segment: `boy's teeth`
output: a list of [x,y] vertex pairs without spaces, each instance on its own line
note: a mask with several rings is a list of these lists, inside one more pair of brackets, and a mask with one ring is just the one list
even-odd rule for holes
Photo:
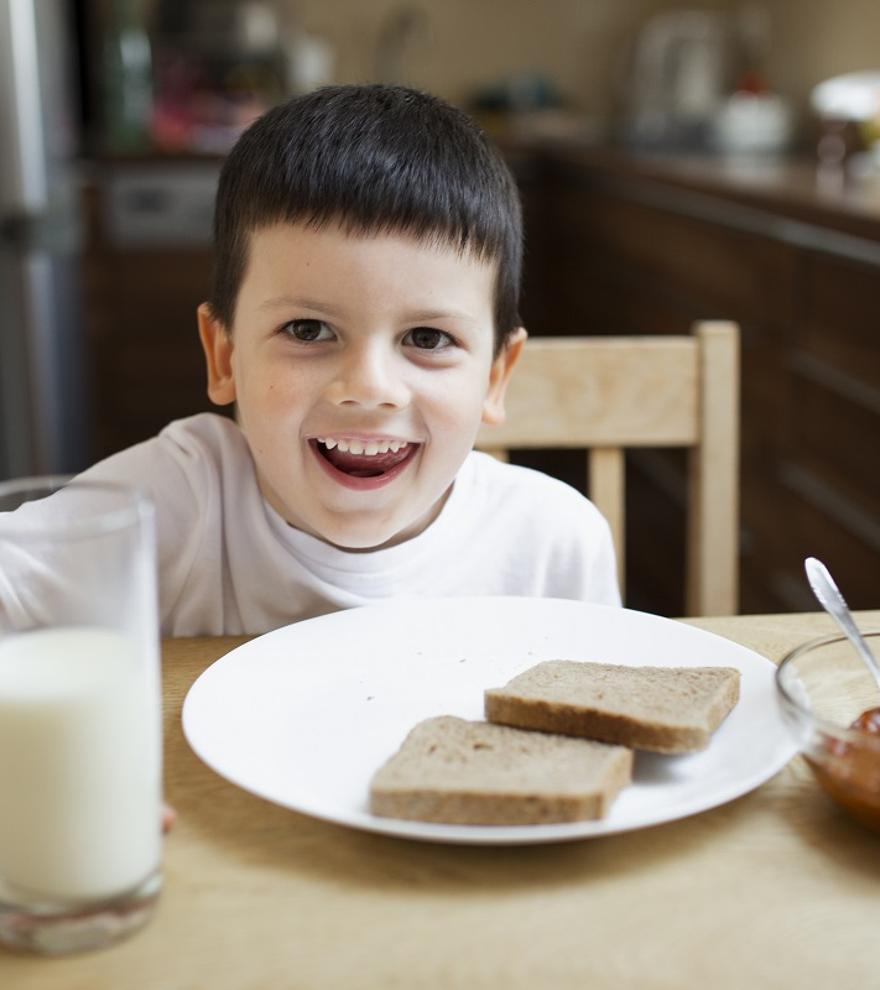
[[318,437],[317,440],[329,450],[336,448],[341,452],[369,456],[388,453],[390,451],[395,453],[407,446],[407,441],[367,441],[339,439],[334,439]]

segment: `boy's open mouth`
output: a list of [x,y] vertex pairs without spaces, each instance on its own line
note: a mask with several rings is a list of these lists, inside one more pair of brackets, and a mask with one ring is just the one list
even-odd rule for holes
[[363,441],[314,438],[308,441],[318,454],[338,471],[353,478],[377,478],[385,475],[412,458],[421,444],[398,441]]

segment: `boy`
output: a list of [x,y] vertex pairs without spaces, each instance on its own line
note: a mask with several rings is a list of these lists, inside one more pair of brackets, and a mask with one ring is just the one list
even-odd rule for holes
[[576,491],[536,471],[505,465],[471,449],[480,424],[501,422],[505,387],[526,338],[517,314],[522,236],[517,189],[500,156],[466,115],[437,99],[398,86],[330,86],[270,110],[244,133],[224,164],[217,193],[215,224],[215,276],[211,300],[197,310],[211,400],[236,406],[236,421],[208,413],[172,423],[158,437],[108,458],[83,476],[135,484],[145,489],[156,505],[162,634],[168,635],[261,633],[290,622],[394,596],[517,595],[563,597],[619,604],[609,529],[594,507]]

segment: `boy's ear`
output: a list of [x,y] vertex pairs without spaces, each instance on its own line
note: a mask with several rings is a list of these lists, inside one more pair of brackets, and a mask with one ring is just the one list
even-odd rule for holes
[[494,360],[490,371],[489,386],[483,405],[482,422],[487,425],[500,425],[505,420],[504,398],[508,382],[528,336],[526,330],[520,326],[509,336],[501,351]]
[[202,303],[197,311],[199,334],[206,361],[207,377],[207,393],[212,402],[218,405],[225,405],[235,401],[236,396],[235,381],[232,367],[233,339],[225,327],[213,314],[208,303]]

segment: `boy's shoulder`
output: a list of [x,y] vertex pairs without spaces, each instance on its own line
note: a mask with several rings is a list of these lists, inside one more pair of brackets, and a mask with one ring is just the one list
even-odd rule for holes
[[109,456],[83,472],[82,477],[89,480],[126,482],[144,488],[158,501],[180,496],[184,490],[215,487],[223,476],[230,478],[246,474],[250,459],[246,442],[235,422],[226,417],[210,413],[203,413],[171,422],[155,436]]
[[236,423],[228,417],[214,413],[204,412],[173,421],[163,428],[155,439],[165,447],[196,455],[221,458],[225,455],[236,456],[247,452],[246,442]]
[[561,480],[531,468],[505,463],[480,452],[472,452],[464,466],[459,518],[470,545],[479,546],[498,571],[518,578],[512,583],[501,581],[502,592],[620,604],[611,531],[605,518],[584,494]]
[[485,452],[474,450],[470,454],[466,463],[477,479],[486,484],[500,489],[521,490],[531,492],[539,491],[556,497],[578,501],[586,501],[585,496],[571,485],[543,471],[502,461]]
[[538,515],[545,520],[554,516],[562,523],[574,517],[604,522],[603,517],[587,497],[571,485],[540,470],[504,462],[480,451],[472,451],[465,465],[470,485],[500,511],[503,509],[513,511],[526,517]]

